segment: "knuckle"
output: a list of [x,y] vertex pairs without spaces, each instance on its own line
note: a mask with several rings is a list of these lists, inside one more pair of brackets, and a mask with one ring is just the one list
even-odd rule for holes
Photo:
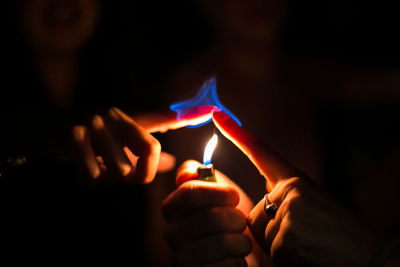
[[250,226],[248,227],[253,227],[255,224],[256,220],[258,216],[258,214],[255,210],[254,208],[248,215],[247,219],[246,220],[246,224]]
[[284,200],[289,193],[293,191],[295,191],[301,194],[303,191],[305,184],[304,178],[296,177],[292,177],[294,178],[291,178],[285,183],[283,187],[283,191],[282,200]]
[[291,177],[285,185],[285,188],[289,189],[296,188],[300,187],[302,182],[302,178],[296,177],[292,177],[292,179]]
[[222,191],[221,192],[220,196],[224,198],[227,206],[233,207],[237,206],[240,200],[240,197],[238,191],[234,188],[230,186],[228,186]]
[[304,187],[305,183],[305,178],[296,177],[292,177],[290,182],[291,186],[296,189],[300,190]]
[[297,210],[300,204],[301,200],[301,198],[297,196],[293,197],[287,198],[282,202],[281,207],[285,212],[285,213],[292,212]]
[[161,145],[159,141],[155,138],[150,135],[150,138],[147,139],[145,143],[144,149],[144,153],[149,155],[158,154],[161,152]]
[[292,208],[291,206],[290,199],[284,199],[282,203],[280,204],[279,209],[280,209],[284,212],[282,213],[285,214]]
[[160,153],[161,151],[161,146],[160,142],[157,139],[153,137],[152,140],[151,144],[153,148],[153,151],[157,152],[155,153]]

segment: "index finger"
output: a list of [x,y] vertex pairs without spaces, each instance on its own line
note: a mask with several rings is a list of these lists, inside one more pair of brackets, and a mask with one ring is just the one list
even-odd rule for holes
[[151,113],[135,115],[131,117],[143,128],[149,133],[161,132],[162,133],[171,130],[177,129],[188,126],[193,126],[201,124],[206,122],[211,119],[212,113],[217,107],[210,105],[204,105],[206,106],[201,106],[189,108],[183,111],[179,118],[178,117],[176,112],[172,111],[166,111],[155,113]]
[[292,166],[279,155],[239,125],[222,110],[215,110],[212,115],[213,121],[216,126],[224,136],[234,143],[252,162],[260,172],[266,179],[270,189],[274,188],[278,182],[297,176],[303,176],[302,172]]

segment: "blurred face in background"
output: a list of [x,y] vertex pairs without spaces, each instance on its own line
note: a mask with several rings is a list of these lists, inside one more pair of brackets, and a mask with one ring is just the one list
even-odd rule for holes
[[197,3],[201,11],[209,21],[215,25],[219,34],[222,34],[229,38],[239,39],[250,42],[267,42],[275,39],[279,33],[283,25],[285,17],[286,1],[284,0],[198,0]]
[[75,52],[81,48],[91,37],[97,26],[100,8],[98,0],[19,0],[17,5],[21,24],[24,34],[27,39],[35,49],[39,49],[48,53],[52,53],[59,54]]

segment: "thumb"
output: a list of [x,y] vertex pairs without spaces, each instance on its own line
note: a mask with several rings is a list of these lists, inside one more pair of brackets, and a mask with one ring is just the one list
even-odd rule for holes
[[[221,172],[215,169],[215,174],[217,179],[217,183],[223,186],[227,186],[232,188],[239,193],[240,202],[237,208],[245,214],[247,214],[251,211],[253,207],[253,203],[244,191],[233,181]],[[198,179],[198,175],[197,170],[198,167],[203,166],[202,164],[194,160],[187,160],[180,166],[177,172],[176,183],[178,187],[182,184],[190,180],[194,180]]]
[[270,190],[274,188],[278,182],[294,177],[304,176],[303,173],[291,165],[284,159],[270,148],[240,126],[222,110],[214,110],[212,117],[214,123],[221,133],[238,147],[252,162],[264,177],[267,181],[267,184]]
[[194,160],[187,160],[180,166],[177,172],[176,180],[176,184],[178,187],[185,182],[190,180],[194,180],[198,178],[198,175],[197,170],[202,164]]

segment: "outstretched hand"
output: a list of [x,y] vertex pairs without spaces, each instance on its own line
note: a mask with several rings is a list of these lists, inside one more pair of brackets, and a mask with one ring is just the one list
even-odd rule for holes
[[161,151],[161,146],[158,140],[151,135],[151,133],[162,132],[204,122],[211,118],[211,112],[216,107],[210,106],[205,106],[194,108],[183,117],[177,120],[175,112],[170,111],[159,113],[130,116],[115,107],[110,109],[107,113],[94,115],[90,123],[86,125],[75,125],[73,128],[73,139],[76,153],[75,158],[85,174],[85,178],[84,183],[99,183],[112,184],[122,180],[128,183],[148,183],[153,180],[157,172],[161,172],[171,170],[174,166],[175,162],[175,158],[171,155]]
[[366,228],[355,215],[346,209],[320,188],[320,186],[307,177],[237,124],[226,114],[222,111],[215,111],[213,115],[213,120],[218,129],[230,140],[246,154],[266,180],[268,189],[270,193],[266,196],[271,203],[275,203],[278,207],[276,214],[267,214],[264,210],[264,198],[259,202],[249,215],[247,222],[249,227],[257,241],[264,250],[275,262],[285,265],[304,263],[320,266],[366,266],[379,243],[375,235]]

